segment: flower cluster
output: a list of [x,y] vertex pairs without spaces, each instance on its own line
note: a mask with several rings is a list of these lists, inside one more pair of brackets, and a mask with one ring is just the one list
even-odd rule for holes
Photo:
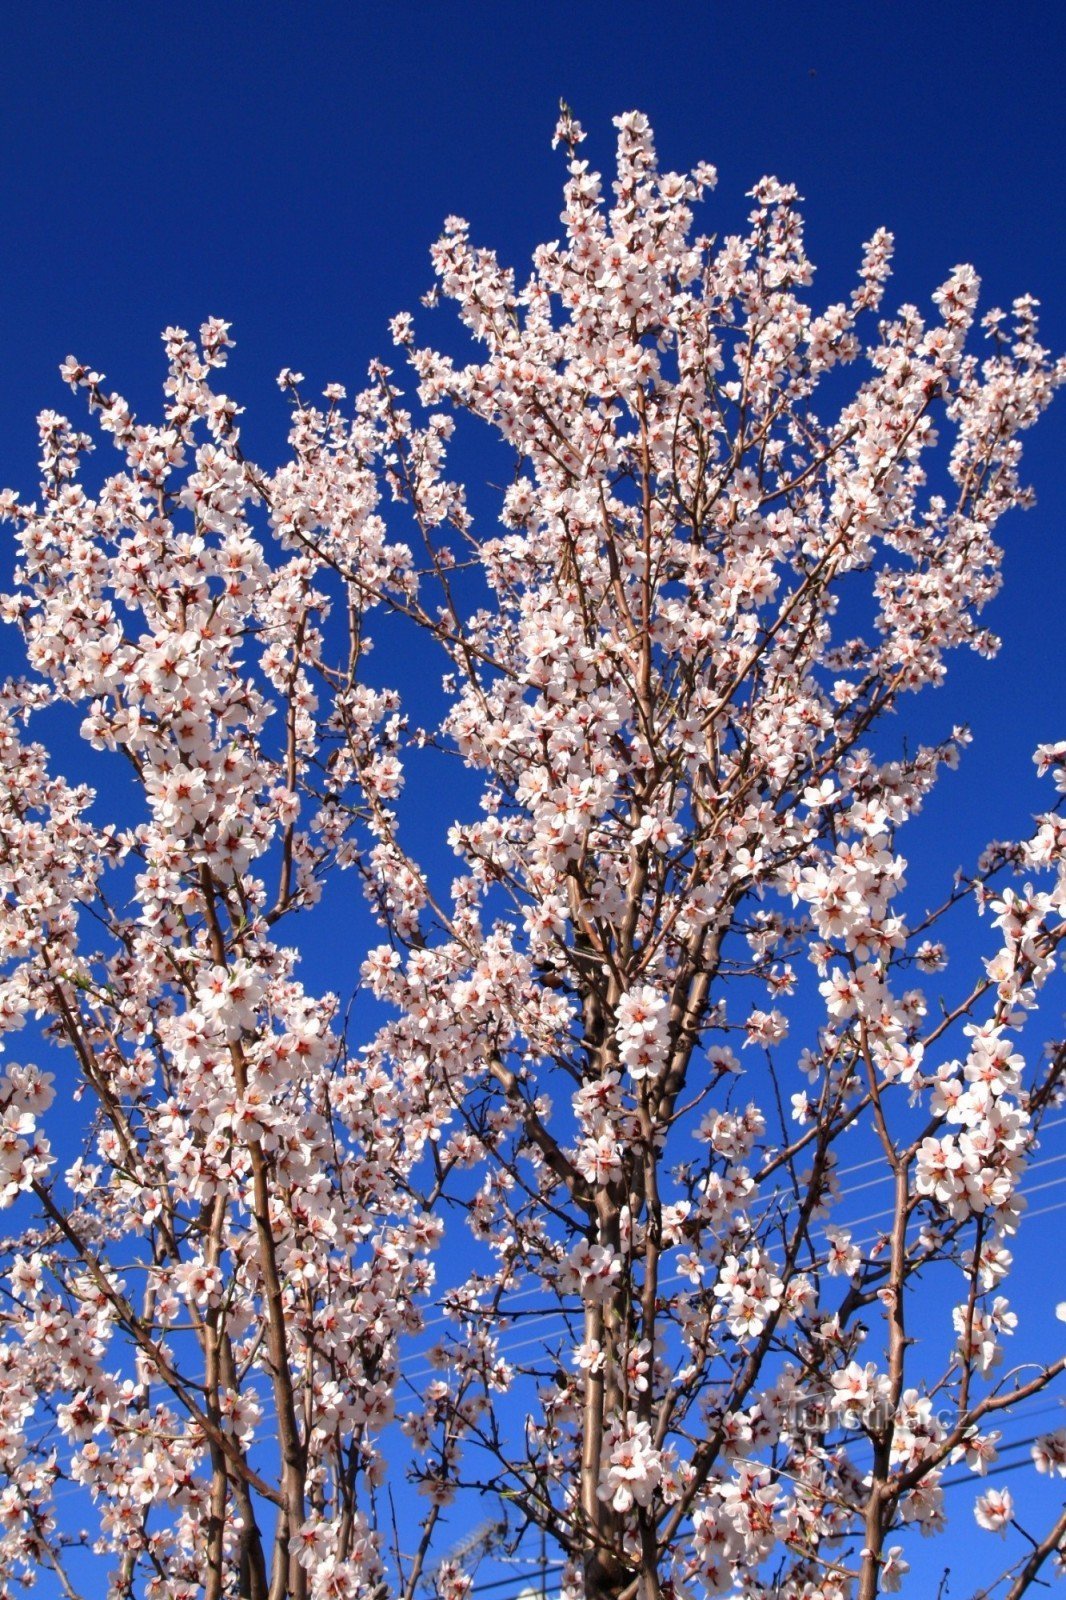
[[[9,1219],[0,1351],[0,1588],[64,1565],[63,1493],[80,1493],[115,1594],[147,1600],[376,1600],[429,1583],[446,1600],[472,1588],[440,1514],[464,1491],[496,1495],[567,1552],[567,1600],[641,1591],[831,1600],[901,1587],[910,1535],[946,1526],[948,1466],[987,1473],[1011,1405],[1044,1392],[1066,1365],[1040,1346],[1005,1383],[1004,1341],[1032,1339],[1003,1291],[1032,1155],[1063,1090],[1064,1047],[1021,1048],[1066,938],[1066,742],[1035,753],[1058,794],[1022,842],[996,845],[929,910],[909,898],[901,832],[967,746],[963,727],[931,746],[873,729],[944,678],[955,649],[995,654],[983,613],[1000,586],[999,519],[1028,502],[1018,443],[1066,376],[1040,342],[1033,300],[985,317],[986,351],[971,350],[978,280],[962,266],[919,308],[885,309],[893,238],[874,233],[848,299],[817,304],[795,189],[764,177],[738,232],[698,222],[716,173],[662,170],[645,116],[620,116],[613,187],[582,157],[583,129],[565,108],[556,131],[567,165],[561,230],[521,281],[454,216],[434,248],[431,304],[451,302],[466,333],[451,355],[426,344],[407,312],[391,324],[408,385],[379,360],[358,394],[280,374],[292,420],[284,461],[259,467],[245,454],[239,405],[218,389],[232,340],[226,322],[166,331],[163,415],[149,423],[73,356],[60,369],[96,431],[41,413],[39,498],[0,497],[17,567],[0,611],[24,657],[0,690],[0,1040],[23,1028],[22,1064],[0,1064],[0,1201]],[[476,517],[448,463],[459,424],[488,430],[504,456],[497,519]],[[970,982],[948,938],[969,907],[984,914],[988,946]],[[1007,1537],[1016,1518],[1009,1492],[989,1487],[976,1502],[978,1524]],[[32,731],[47,731],[62,762],[124,777],[98,793],[63,775]],[[1033,1444],[1037,1472],[1066,1473],[1061,1430]],[[849,1214],[851,1172],[884,1209]],[[950,1316],[925,1286],[942,1271],[955,1286]],[[115,448],[110,474],[88,460],[97,433]],[[431,818],[452,852],[416,852]],[[930,1307],[916,1361],[911,1306]]]

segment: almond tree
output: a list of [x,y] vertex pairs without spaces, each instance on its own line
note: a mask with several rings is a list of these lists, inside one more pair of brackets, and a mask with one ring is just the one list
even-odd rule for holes
[[[952,649],[996,653],[982,613],[999,588],[998,518],[1026,502],[1017,443],[1066,373],[1039,344],[1033,300],[984,315],[985,354],[969,350],[979,283],[959,266],[937,292],[931,321],[910,304],[880,319],[893,239],[873,236],[849,301],[816,310],[794,189],[763,178],[743,233],[707,236],[693,219],[716,174],[660,172],[644,116],[621,116],[613,198],[579,154],[582,131],[565,107],[556,133],[569,158],[561,240],[539,248],[524,287],[452,217],[433,253],[437,297],[453,303],[473,342],[466,365],[418,342],[409,315],[392,324],[414,394],[380,361],[352,404],[335,384],[315,403],[287,370],[291,456],[274,471],[245,458],[237,405],[215,387],[231,341],[225,322],[168,331],[164,418],[148,424],[73,357],[61,371],[120,455],[113,475],[90,470],[91,438],[57,413],[43,414],[40,499],[4,495],[18,566],[3,612],[22,633],[28,674],[8,679],[0,706],[0,1030],[29,1029],[37,1066],[2,1058],[2,1197],[9,1210],[0,1352],[0,1565],[7,1587],[50,1569],[67,1595],[104,1593],[74,1530],[86,1520],[115,1597],[271,1600],[468,1594],[447,1509],[467,1494],[500,1494],[513,1543],[536,1528],[562,1557],[566,1595],[654,1600],[663,1592],[831,1600],[900,1588],[912,1534],[947,1528],[946,1472],[988,1470],[1002,1418],[1062,1375],[1063,1358],[1012,1367],[1003,1354],[1018,1319],[1005,1293],[1027,1164],[1063,1083],[1064,1044],[1023,1036],[1063,939],[1065,829],[1055,802],[1020,843],[992,845],[970,873],[907,896],[899,834],[968,737],[917,747],[879,723],[943,680]],[[297,946],[330,877],[350,868],[382,932],[370,952],[323,906],[363,994],[346,1017]],[[1013,1534],[993,1594],[1015,1598],[1048,1572],[1066,1527],[1034,1528],[1000,1483],[954,1506],[966,1527]],[[446,475],[451,433],[481,422],[512,476],[493,508]],[[890,1206],[888,1225],[863,1238],[843,1224],[848,1150],[868,1155]],[[410,853],[405,816],[439,811],[459,875]],[[419,729],[403,708],[415,661],[445,672],[441,718]],[[946,988],[943,925],[960,926],[972,973]],[[1066,1476],[1066,1431],[1033,1445],[1034,1469]],[[114,774],[101,794],[55,770],[41,728],[73,769]],[[479,807],[447,796],[456,757],[480,782]],[[1039,769],[1066,790],[1066,742],[1038,749]],[[951,1315],[915,1307],[938,1279],[954,1285]],[[62,733],[61,707],[77,707],[91,766]],[[964,926],[970,909],[994,932],[983,959]]]

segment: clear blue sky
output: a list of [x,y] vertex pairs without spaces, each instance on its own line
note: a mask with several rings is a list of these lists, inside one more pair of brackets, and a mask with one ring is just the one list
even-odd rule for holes
[[[55,369],[69,350],[98,369],[143,412],[158,407],[162,327],[224,316],[239,342],[225,387],[248,408],[244,438],[268,461],[282,443],[288,415],[272,380],[283,364],[299,368],[319,387],[332,379],[358,387],[371,354],[389,354],[385,321],[429,286],[428,248],[447,212],[469,217],[475,238],[521,266],[535,243],[557,235],[562,162],[548,147],[561,94],[591,134],[586,151],[601,168],[611,162],[613,114],[637,106],[651,116],[664,163],[682,169],[705,157],[721,171],[708,229],[737,230],[747,210],[743,192],[765,171],[795,182],[806,197],[811,255],[820,268],[816,292],[831,301],[849,287],[861,244],[882,223],[898,236],[897,273],[888,300],[923,303],[955,262],[972,260],[985,281],[985,305],[1031,291],[1043,302],[1046,343],[1066,350],[1066,284],[1062,270],[1064,11],[1052,3],[814,0],[809,4],[673,0],[439,4],[241,3],[180,7],[99,3],[6,6],[0,26],[0,117],[5,157],[0,178],[0,271],[5,381],[0,387],[0,482],[33,492],[36,411],[73,404]],[[1007,525],[1007,591],[989,620],[1006,641],[999,663],[958,662],[952,689],[929,702],[928,734],[965,717],[978,735],[962,775],[946,782],[922,827],[915,866],[954,868],[991,836],[1016,834],[1042,797],[1029,780],[1032,745],[1064,734],[1060,628],[1066,583],[1066,402],[1026,442],[1039,508]],[[953,1600],[1000,1554],[965,1521],[950,1553]],[[11,662],[11,640],[0,636],[0,666]]]

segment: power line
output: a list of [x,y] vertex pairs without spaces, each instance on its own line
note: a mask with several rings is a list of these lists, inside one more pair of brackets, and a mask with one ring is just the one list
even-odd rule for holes
[[[893,1215],[893,1207],[856,1219],[843,1219],[827,1224],[818,1231],[823,1239],[831,1227],[855,1227]],[[535,1335],[518,1341],[500,1341],[500,1353],[506,1356],[533,1346],[543,1346],[546,1340]],[[92,1485],[68,1483],[49,1498],[52,1502],[78,1494],[92,1494]],[[866,1170],[885,1161],[882,1154],[837,1170],[836,1177]],[[1066,1181],[1063,1175],[1034,1186],[1024,1186],[1021,1193],[1026,1196],[1061,1187]],[[1066,1208],[1065,1201],[1026,1211],[1023,1220],[1031,1220]],[[993,1467],[982,1476],[989,1477],[1002,1475],[1029,1465],[1025,1460]],[[1032,1163],[1026,1170],[1026,1175],[1066,1159],[1066,1151]],[[427,1365],[402,1375],[412,1382],[431,1376],[438,1368]],[[766,1204],[758,1220],[767,1213],[779,1196],[792,1193],[783,1187],[759,1199]],[[965,1483],[980,1483],[978,1474],[962,1474],[942,1483],[945,1488]],[[890,1174],[884,1175],[848,1189],[850,1195],[884,1182]],[[1004,1452],[1035,1442],[1035,1435],[1028,1439],[1005,1442],[1000,1449]],[[41,1445],[54,1425],[52,1421],[34,1439],[26,1438],[30,1445]],[[543,1286],[537,1284],[514,1293],[512,1301],[541,1291]],[[476,1585],[473,1592],[504,1587],[512,1580],[502,1579],[487,1585]],[[548,1313],[536,1307],[528,1313],[530,1322],[542,1321]],[[1041,1129],[1042,1134],[1066,1123],[1064,1116],[1052,1120]],[[426,1328],[450,1321],[448,1314],[442,1314],[422,1325]],[[676,1272],[663,1280],[663,1286],[680,1283],[684,1275]],[[1015,1413],[1005,1413],[1018,1420],[1033,1413],[1022,1407]],[[570,1308],[554,1307],[549,1310],[551,1315],[567,1314]],[[859,1243],[861,1247],[875,1241],[880,1235],[875,1233]],[[274,1442],[273,1436],[261,1437],[255,1442],[266,1444]],[[1052,1405],[1045,1410],[1057,1409]]]
[[[524,1336],[521,1340],[507,1339],[506,1332],[498,1340],[498,1354],[507,1356],[519,1351],[544,1345],[546,1341],[541,1335]],[[894,1208],[890,1207],[858,1219],[829,1223],[817,1232],[825,1239],[829,1228],[858,1226],[863,1223],[890,1217],[894,1214]],[[440,1369],[427,1363],[421,1366],[416,1366],[404,1375],[411,1381],[422,1380]],[[1027,1193],[1037,1193],[1066,1184],[1066,1174],[1030,1188]],[[662,1279],[662,1288],[679,1284],[684,1280],[684,1274],[673,1272]],[[1048,1158],[1050,1162],[1066,1159],[1066,1153],[1062,1156]],[[1027,1217],[1044,1214],[1038,1211],[1026,1213]],[[522,1333],[527,1334],[530,1323],[524,1323]],[[580,1305],[575,1304],[572,1312],[576,1315],[580,1310]],[[535,1315],[530,1317],[530,1322],[536,1322],[539,1318]],[[870,1243],[881,1235],[871,1235]],[[552,1308],[552,1315],[558,1314],[557,1308]]]
[[[847,1194],[852,1195],[891,1179],[891,1173],[886,1165],[884,1152],[835,1170],[832,1177],[839,1179],[878,1165],[884,1169],[880,1175],[859,1185],[848,1185]],[[765,1215],[779,1198],[793,1199],[793,1192],[788,1185],[780,1185],[768,1194],[758,1196],[759,1218]],[[544,1284],[537,1282],[525,1288],[514,1291],[509,1297],[509,1305],[542,1292]],[[425,1319],[422,1325],[423,1330],[446,1324],[452,1320],[447,1312],[441,1312]],[[858,1226],[864,1222],[893,1214],[890,1210],[875,1213],[870,1217],[830,1224],[830,1226]],[[1066,1124],[1066,1114],[1047,1121],[1040,1129],[1040,1136]],[[1051,1161],[1066,1158],[1066,1152],[1029,1164],[1026,1174]],[[679,1282],[682,1275],[677,1274],[663,1282]]]
[[[538,1334],[518,1340],[508,1340],[503,1336],[499,1341],[498,1352],[506,1357],[524,1349],[543,1347],[546,1341]],[[893,1208],[889,1207],[859,1219],[826,1224],[819,1232],[824,1239],[829,1227],[844,1226],[851,1227],[893,1215]],[[529,1321],[523,1326],[527,1330],[531,1323],[546,1319],[548,1315],[577,1314],[580,1306],[537,1309],[529,1312]],[[415,1383],[431,1376],[440,1369],[428,1363],[412,1368],[400,1375],[407,1381]],[[1065,1175],[1028,1189],[1026,1193],[1033,1194],[1060,1187],[1066,1182]],[[1063,1209],[1066,1201],[1026,1212],[1025,1217],[1030,1219]],[[1066,1159],[1065,1152],[1033,1164],[1029,1171]],[[662,1280],[662,1287],[679,1284],[685,1275],[675,1272]],[[27,1442],[41,1443],[55,1423],[47,1423],[37,1438]],[[859,1243],[860,1248],[875,1241],[880,1235],[875,1233]]]

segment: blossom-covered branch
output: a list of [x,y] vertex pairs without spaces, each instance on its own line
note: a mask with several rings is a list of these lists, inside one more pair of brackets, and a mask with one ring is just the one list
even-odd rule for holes
[[[28,1030],[39,1065],[2,1060],[2,1200],[9,1209],[0,1394],[0,1569],[9,1583],[51,1566],[70,1593],[69,1522],[88,1516],[115,1595],[153,1600],[465,1596],[472,1576],[448,1554],[445,1510],[464,1494],[502,1496],[512,1543],[538,1528],[562,1555],[567,1595],[658,1600],[665,1588],[757,1600],[864,1600],[902,1585],[909,1530],[946,1527],[945,1471],[987,1472],[1000,1434],[987,1425],[1056,1383],[1065,1366],[1038,1331],[1036,1358],[1004,1368],[1018,1318],[1003,1290],[1040,1132],[1062,1100],[1063,1042],[1027,1038],[1066,928],[1066,742],[1041,746],[1037,768],[1060,793],[1027,832],[909,909],[900,833],[969,742],[962,726],[931,746],[894,739],[883,720],[943,681],[952,650],[996,654],[984,613],[1000,586],[999,518],[1027,502],[1018,444],[1066,374],[1040,344],[1033,300],[984,316],[985,353],[972,349],[979,284],[960,266],[920,311],[882,312],[894,241],[875,233],[849,300],[816,309],[795,190],[763,178],[741,232],[698,232],[716,173],[662,171],[643,115],[621,116],[612,193],[581,155],[582,129],[565,109],[556,132],[568,159],[561,238],[538,249],[524,285],[452,217],[433,252],[434,302],[450,301],[471,338],[466,364],[421,342],[407,313],[391,327],[408,379],[378,361],[352,403],[338,384],[313,403],[288,369],[289,457],[278,467],[246,459],[237,405],[216,387],[231,342],[225,322],[166,332],[165,413],[149,424],[73,357],[61,369],[119,455],[116,471],[94,472],[91,435],[43,413],[40,499],[3,495],[18,562],[3,608],[26,651],[0,702],[0,1033]],[[349,871],[380,931],[362,951],[355,908],[333,965],[364,991],[349,1025],[297,941],[343,902],[328,880]],[[476,425],[510,478],[497,503],[447,476],[452,432]],[[887,1222],[866,1238],[848,1218],[847,1149],[882,1183]],[[1019,1596],[1062,1545],[1062,1526],[1026,1535],[1005,1580]],[[57,771],[81,759],[61,717],[72,706],[97,770],[121,773],[99,792]],[[974,1509],[990,1534],[1016,1523],[1009,1490],[989,1488]],[[1034,1470],[1066,1476],[1066,1432],[1050,1430],[1032,1448]],[[933,1277],[954,1285],[947,1314],[914,1308]],[[439,847],[418,852],[411,817],[442,816]],[[973,970],[936,992],[954,938]]]

